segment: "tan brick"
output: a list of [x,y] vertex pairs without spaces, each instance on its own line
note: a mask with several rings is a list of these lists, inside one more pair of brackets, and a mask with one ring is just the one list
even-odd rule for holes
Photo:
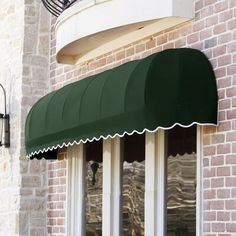
[[232,165],[230,164],[236,164],[236,155],[227,155],[226,158],[226,164]]
[[210,145],[211,141],[211,136],[209,135],[204,135],[203,140],[203,145]]
[[200,31],[200,40],[204,40],[211,37],[213,34],[211,30],[207,29],[205,30]]
[[212,142],[211,140],[212,144],[214,144],[223,143],[225,140],[225,134],[213,134],[212,137]]
[[195,33],[194,33],[188,36],[187,39],[187,43],[190,44],[194,43],[198,41],[199,41],[199,32]]
[[167,35],[160,35],[159,37],[158,35],[156,39],[157,45],[161,45],[166,43],[167,41]]
[[154,48],[156,45],[156,39],[154,38],[152,39],[150,39],[146,44],[146,48],[147,50],[150,49]]
[[230,167],[218,167],[217,170],[217,176],[230,176],[231,172],[230,171]]
[[217,84],[219,88],[224,88],[232,86],[231,85],[231,78],[229,77],[225,77],[227,78],[219,79],[217,80]]
[[231,106],[231,100],[230,99],[226,99],[224,100],[220,100],[219,103],[219,110],[225,110],[230,108]]
[[213,189],[209,190],[205,190],[204,193],[203,197],[204,195],[204,199],[215,199],[216,195],[216,191]]
[[225,230],[225,223],[212,223],[212,232],[224,232]]
[[229,10],[220,12],[219,17],[219,22],[225,22],[232,18],[233,16],[233,11],[231,7]]
[[224,208],[224,200],[213,200],[215,201],[211,201],[210,204],[210,209],[213,210],[223,210]]
[[210,232],[210,223],[204,223],[203,226],[203,231],[206,232]]
[[228,210],[236,210],[236,200],[226,200],[225,203],[225,208]]
[[[226,68],[224,67],[220,68],[215,69],[215,74],[217,78],[224,77],[226,74]],[[220,92],[221,91],[217,92],[220,93]]]
[[235,233],[236,231],[236,223],[227,223],[226,226],[227,232],[231,232]]
[[231,33],[227,32],[223,34],[218,36],[218,43],[219,45],[230,42],[232,39],[233,38]]
[[228,132],[226,136],[226,140],[227,142],[236,141],[236,132],[234,131],[232,132]]
[[126,56],[129,57],[133,55],[134,55],[135,51],[134,52],[134,47],[131,47],[127,49],[126,52]]
[[226,56],[222,56],[218,58],[218,66],[224,66],[230,64],[231,64],[232,59],[231,55],[224,55]]
[[227,4],[224,2],[220,2],[214,5],[214,12],[216,12],[216,13],[224,11],[228,9],[228,4]]
[[116,60],[121,60],[125,58],[125,51],[124,50],[119,52],[116,54]]
[[217,24],[218,22],[218,16],[214,15],[215,16],[210,16],[210,17],[206,19],[206,27],[212,26]]
[[208,211],[210,212],[205,212],[204,215],[204,221],[215,221],[216,219],[216,212],[214,211]]
[[217,154],[225,154],[230,153],[230,144],[221,144],[217,145]]
[[229,21],[228,24],[228,29],[232,30],[236,28],[236,19],[233,19]]
[[209,178],[207,177],[212,177],[216,176],[216,169],[214,168],[204,168],[203,172],[203,176]]
[[228,212],[217,212],[217,221],[229,221],[230,219],[230,213]]
[[217,166],[225,164],[224,163],[224,156],[215,156],[211,158],[211,166]]
[[224,32],[226,32],[227,28],[226,23],[222,23],[220,24],[216,24],[218,25],[214,26],[213,31],[214,34],[216,35],[220,34]]
[[217,189],[217,198],[219,199],[230,198],[230,190],[228,189]]
[[206,156],[215,155],[216,153],[216,147],[210,147],[212,146],[208,147],[204,147],[203,149],[203,153],[205,157]]
[[212,178],[211,181],[211,188],[222,188],[224,185],[224,178],[218,178],[220,177],[216,178]]
[[139,53],[145,50],[145,44],[138,44],[140,45],[136,45],[135,48],[135,52],[138,53]]
[[236,187],[236,177],[227,177],[226,180],[226,186],[229,187]]
[[232,119],[236,118],[236,109],[233,109],[227,112],[227,119]]

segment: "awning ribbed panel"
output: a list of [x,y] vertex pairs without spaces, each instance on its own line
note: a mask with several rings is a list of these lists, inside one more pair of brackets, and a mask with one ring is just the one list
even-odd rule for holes
[[197,50],[193,49],[181,48],[183,49],[169,49],[152,55],[140,60],[132,61],[115,68],[68,85],[47,95],[41,99],[33,106],[28,115],[25,128],[25,138],[27,154],[31,157],[40,157],[47,156],[49,151],[55,150],[60,147],[71,145],[103,138],[112,137],[116,135],[122,136],[126,133],[131,134],[134,132],[141,133],[146,130],[150,131],[154,131],[160,128],[169,128],[177,124],[184,126],[189,126],[194,123],[205,124],[217,124],[217,93],[216,82],[212,66],[204,54]]

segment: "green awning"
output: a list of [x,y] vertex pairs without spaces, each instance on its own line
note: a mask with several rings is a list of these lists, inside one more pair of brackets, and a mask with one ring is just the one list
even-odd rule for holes
[[169,49],[152,55],[140,60],[132,61],[115,68],[68,85],[43,97],[33,106],[28,115],[25,128],[25,140],[28,157],[46,157],[55,154],[56,150],[62,147],[103,138],[118,136],[123,136],[124,134],[141,133],[145,131],[154,131],[160,128],[170,128],[177,124],[188,127],[193,124],[217,124],[217,92],[216,81],[212,67],[205,55],[198,50],[185,48],[181,49]]

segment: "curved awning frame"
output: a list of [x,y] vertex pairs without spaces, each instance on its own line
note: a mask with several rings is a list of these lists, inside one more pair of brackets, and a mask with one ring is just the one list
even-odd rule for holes
[[68,85],[43,97],[33,106],[27,117],[25,129],[27,155],[32,158],[39,158],[50,155],[50,151],[60,148],[107,138],[122,137],[126,134],[130,135],[134,133],[155,132],[159,129],[169,129],[177,125],[184,127],[188,127],[194,124],[217,125],[218,101],[216,81],[212,66],[204,54],[194,49],[182,48],[180,49],[170,49],[154,54],[143,59],[129,62],[115,68]]

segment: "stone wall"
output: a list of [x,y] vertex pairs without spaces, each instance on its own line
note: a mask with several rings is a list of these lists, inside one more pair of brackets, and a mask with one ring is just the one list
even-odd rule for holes
[[[141,58],[151,54],[168,48],[189,47],[198,49],[207,55],[214,69],[217,80],[219,99],[219,127],[209,127],[205,126],[202,131],[201,142],[203,150],[202,157],[202,198],[203,205],[201,206],[202,222],[202,231],[201,235],[210,236],[232,236],[236,231],[236,107],[236,18],[236,0],[196,0],[195,5],[195,19],[191,22],[178,27],[168,32],[163,32],[156,34],[123,48],[82,64],[75,66],[60,65],[56,63],[55,56],[55,47],[56,43],[54,33],[52,33],[51,48],[51,54],[50,77],[52,89],[57,89],[69,83],[117,66],[128,61]],[[55,216],[53,219],[54,225],[50,224],[50,232],[53,232],[53,228],[59,227]],[[52,30],[54,30],[55,18],[52,21]],[[56,166],[60,166],[58,161]],[[51,233],[50,235],[60,235]]]
[[[0,235],[10,236],[19,235],[23,236],[36,235],[46,235],[46,214],[47,174],[46,176],[47,166],[45,160],[40,162],[36,160],[29,162],[25,155],[24,140],[24,125],[26,116],[31,106],[42,96],[49,91],[49,46],[50,16],[44,8],[40,0],[2,0],[0,7],[0,81],[5,87],[7,96],[7,111],[10,115],[11,144],[10,148],[0,148]],[[3,98],[0,92],[1,102]],[[0,107],[2,113],[4,107]]]
[[[21,104],[21,92],[22,70],[22,56],[24,32],[24,0],[13,1],[3,0],[0,6],[0,54],[1,52],[0,61],[0,81],[6,90],[7,111],[10,115],[11,131],[11,148],[0,148],[0,235],[19,235],[19,211],[20,193],[19,195],[20,187],[19,159],[20,153],[20,139],[21,121],[20,116],[21,112],[20,108]],[[2,90],[0,93],[1,106],[3,99]],[[4,110],[2,105],[0,112],[3,113]]]
[[22,93],[21,102],[21,124],[22,126],[21,137],[20,167],[21,180],[19,217],[20,229],[20,236],[34,236],[38,235],[42,236],[47,235],[46,225],[47,221],[46,210],[46,203],[48,190],[47,183],[48,179],[47,166],[47,161],[43,159],[42,161],[34,160],[29,161],[25,154],[24,141],[24,126],[27,115],[32,105],[39,99],[47,93],[50,92],[49,73],[49,52],[50,30],[50,15],[46,10],[40,0],[25,0],[24,23],[24,35],[23,50],[22,65],[23,69],[22,74],[22,84],[21,89]]

